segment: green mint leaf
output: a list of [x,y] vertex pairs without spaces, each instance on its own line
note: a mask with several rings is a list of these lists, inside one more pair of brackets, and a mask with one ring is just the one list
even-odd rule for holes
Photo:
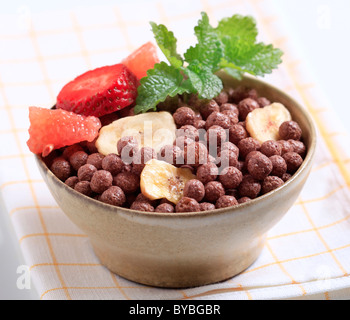
[[177,40],[172,32],[167,29],[165,25],[159,24],[158,26],[155,22],[150,22],[156,41],[159,47],[171,65],[179,69],[183,64],[183,60],[181,56],[177,52]]
[[199,98],[210,99],[218,95],[222,91],[223,87],[222,81],[219,77],[214,74],[210,68],[201,66],[201,64],[197,61],[189,65],[184,71],[188,77],[188,79],[193,87],[194,91],[198,93]]
[[273,69],[276,69],[278,65],[282,62],[281,58],[283,54],[281,50],[275,48],[271,45],[266,45],[262,43],[259,43],[254,46],[250,52],[251,59],[246,61],[243,67],[250,71],[247,72],[257,76],[262,76],[272,73]]
[[248,42],[237,37],[224,37],[222,41],[224,45],[224,58],[221,62],[221,66],[227,68],[236,69],[241,72],[246,72],[258,76],[263,76],[270,73],[282,62],[281,57],[283,53],[280,49],[276,49],[271,45],[266,45],[262,43],[254,43]]
[[153,69],[148,70],[147,77],[142,78],[140,81],[140,85],[138,88],[138,94],[134,111],[136,114],[146,112],[150,110],[156,111],[156,107],[158,103],[165,101],[168,96],[173,97],[177,95],[177,94],[190,93],[192,88],[188,82],[184,81],[183,76],[180,71],[180,70],[172,66],[167,65],[164,61],[155,65]]
[[253,17],[249,16],[234,15],[234,16],[220,20],[217,27],[215,29],[219,37],[222,38],[227,36],[230,37],[238,37],[245,40],[247,42],[251,42],[255,43],[258,32],[256,25],[255,19]]
[[194,61],[199,62],[206,68],[210,68],[213,72],[218,70],[222,54],[222,48],[220,40],[214,28],[210,25],[208,17],[206,13],[202,12],[202,19],[199,20],[197,25],[194,29],[198,42],[195,47],[190,47],[184,55],[185,61],[190,64]]
[[241,70],[240,70],[234,67],[228,67],[224,68],[225,72],[234,78],[240,80],[242,80],[244,71],[243,73]]
[[223,69],[234,78],[242,79],[244,73],[260,76],[270,73],[282,62],[281,58],[283,54],[281,50],[275,48],[271,45],[266,45],[262,43],[257,43],[258,32],[254,18],[247,16],[235,15],[229,18],[223,18],[215,29],[210,25],[208,15],[202,11],[201,17],[194,29],[198,44],[189,48],[184,54],[184,60],[177,52],[177,41],[173,33],[162,24],[150,23],[157,43],[171,65],[164,62],[157,64],[147,72],[147,77],[141,79],[136,102],[135,113],[144,112],[156,109],[158,103],[165,101],[167,97],[174,97],[179,94],[198,93],[199,98],[210,99],[218,95],[223,88],[222,80],[214,74],[217,70]]

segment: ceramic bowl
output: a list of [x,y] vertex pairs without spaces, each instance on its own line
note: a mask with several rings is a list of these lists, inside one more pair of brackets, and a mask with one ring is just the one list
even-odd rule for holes
[[240,84],[256,88],[259,94],[273,101],[283,103],[290,111],[294,120],[299,123],[303,131],[303,140],[307,148],[307,155],[302,165],[292,178],[281,187],[252,201],[234,207],[197,213],[156,213],[142,212],[108,205],[83,195],[70,188],[57,178],[47,167],[40,157],[36,157],[38,167],[54,198],[64,212],[89,238],[94,251],[101,263],[113,272],[127,279],[140,283],[157,287],[180,288],[204,285],[225,280],[238,274],[250,266],[258,257],[264,245],[267,233],[284,215],[297,199],[310,172],[316,144],[316,134],[312,120],[305,109],[285,93],[270,85],[255,78],[247,77],[239,82],[222,73],[223,82],[234,87]]

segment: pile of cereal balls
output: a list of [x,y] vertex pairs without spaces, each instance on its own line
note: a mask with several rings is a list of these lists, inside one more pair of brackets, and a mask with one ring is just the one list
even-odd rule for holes
[[[141,161],[126,163],[116,154],[103,155],[98,152],[93,142],[85,142],[57,150],[44,159],[52,172],[70,187],[83,194],[108,204],[148,212],[195,212],[211,210],[229,207],[244,203],[263,195],[283,185],[300,167],[306,154],[306,148],[302,140],[302,130],[296,121],[286,121],[279,128],[280,140],[261,143],[250,136],[245,126],[245,120],[250,111],[272,104],[266,97],[259,97],[255,89],[240,87],[225,89],[213,100],[200,100],[194,95],[184,98],[179,95],[176,99],[177,106],[173,113],[174,120],[179,130],[173,145],[164,146],[157,154],[151,147],[138,148],[137,140],[132,137],[123,137],[118,143],[119,155],[125,147]],[[177,166],[189,168],[196,177],[185,184],[183,196],[176,205],[166,199],[150,200],[140,192],[140,175],[146,162],[157,158]],[[208,141],[213,141],[213,136],[217,144],[216,155],[212,154]],[[187,150],[190,146],[195,153],[193,162],[189,163]],[[129,116],[133,113],[131,109],[123,113]],[[158,106],[164,109],[164,104]],[[174,99],[170,102],[174,105]]]

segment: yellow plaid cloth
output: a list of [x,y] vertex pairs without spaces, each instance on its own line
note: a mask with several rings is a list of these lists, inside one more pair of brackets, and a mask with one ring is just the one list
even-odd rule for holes
[[[304,62],[299,60],[277,16],[272,14],[271,7],[267,0],[210,0],[188,1],[145,1],[142,10],[135,10],[135,4],[131,1],[107,7],[90,7],[77,10],[31,15],[24,11],[18,17],[1,15],[0,42],[0,186],[7,212],[13,225],[31,277],[41,299],[290,299],[350,299],[350,198],[349,194],[350,180],[347,137],[331,108],[324,103],[317,88],[305,73]],[[201,11],[206,11],[213,23],[221,18],[237,13],[253,15],[257,19],[262,41],[276,45],[285,51],[284,62],[279,69],[265,79],[299,100],[312,115],[318,130],[319,139],[314,166],[309,179],[298,200],[282,220],[269,232],[267,242],[259,259],[245,272],[223,283],[182,290],[153,288],[131,282],[113,274],[100,264],[93,252],[89,240],[63,213],[52,198],[35,165],[33,156],[26,146],[28,135],[28,105],[51,107],[55,102],[56,96],[65,83],[89,69],[118,62],[143,43],[153,39],[148,22],[153,21],[167,25],[179,39],[179,51],[183,52],[190,45],[195,43],[194,34],[187,32],[195,26]]]

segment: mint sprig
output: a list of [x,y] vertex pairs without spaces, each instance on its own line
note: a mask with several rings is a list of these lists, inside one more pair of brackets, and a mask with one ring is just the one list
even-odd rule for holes
[[216,29],[210,25],[208,15],[202,11],[202,16],[194,30],[197,40],[197,44],[188,48],[183,57],[177,52],[177,40],[173,33],[162,24],[150,23],[157,43],[169,63],[161,62],[155,65],[153,69],[147,70],[147,76],[141,79],[134,113],[146,112],[150,110],[156,111],[157,104],[164,101],[168,96],[173,97],[179,94],[190,93],[197,93],[199,98],[210,99],[216,97],[223,88],[222,80],[214,74],[222,69],[235,78],[241,79],[245,72],[257,76],[263,76],[270,73],[282,62],[281,58],[283,54],[281,50],[257,41],[258,32],[254,18],[247,16],[236,15],[220,20]]
[[176,68],[180,68],[183,64],[183,60],[180,54],[177,53],[177,40],[174,36],[173,32],[169,31],[164,25],[160,24],[158,26],[155,22],[150,22],[156,41],[159,47],[165,56],[172,66]]
[[179,94],[188,93],[192,92],[193,89],[190,83],[184,79],[179,69],[168,65],[164,62],[157,63],[153,69],[148,70],[147,77],[142,78],[140,81],[140,85],[138,88],[138,95],[137,99],[142,103],[137,103],[134,109],[135,114],[153,109],[155,110],[157,104],[164,101],[168,96],[173,97]]

